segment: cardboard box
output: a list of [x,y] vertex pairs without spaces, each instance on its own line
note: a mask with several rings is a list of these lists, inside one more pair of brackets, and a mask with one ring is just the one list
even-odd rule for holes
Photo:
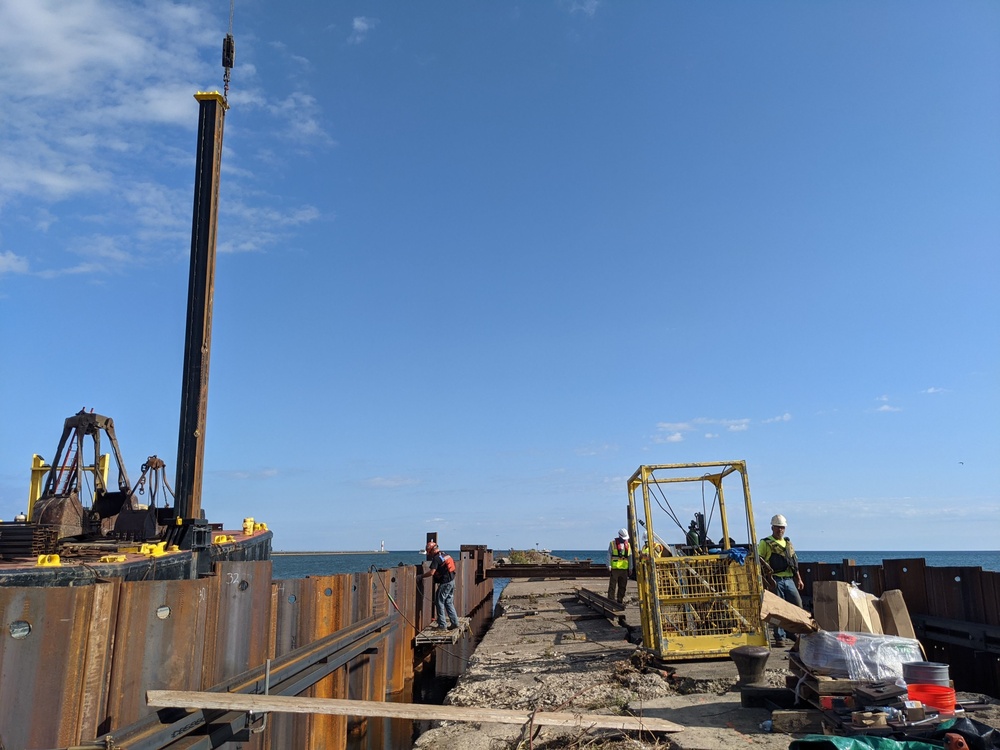
[[813,581],[813,610],[815,619],[821,628],[828,631],[835,632],[843,630],[840,624],[846,625],[848,621],[848,597],[845,590],[841,596],[841,586],[847,585],[832,581]]
[[854,586],[840,581],[816,581],[813,585],[814,616],[821,628],[833,632],[855,632],[893,635],[914,639],[916,635],[901,590],[887,590],[878,599]]
[[920,701],[904,700],[902,709],[906,723],[912,723],[922,721],[926,717],[924,705]]
[[916,639],[916,635],[901,590],[886,590],[880,598],[876,600],[876,605],[880,615],[884,634]]
[[851,613],[857,617],[858,629],[851,628],[849,632],[860,632],[876,634],[883,634],[881,618],[876,605],[876,597],[854,586],[850,586],[849,594],[854,605]]
[[882,634],[882,621],[873,596],[852,585],[838,581],[818,581],[813,583],[813,598],[815,618],[821,628],[833,632],[846,632]]
[[820,627],[807,610],[801,608],[784,600],[772,592],[765,590],[761,608],[761,618],[764,622],[781,628],[789,633],[804,634],[818,631]]

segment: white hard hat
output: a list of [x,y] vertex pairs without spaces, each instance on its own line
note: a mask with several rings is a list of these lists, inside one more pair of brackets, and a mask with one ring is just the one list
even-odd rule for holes
[[624,540],[628,540],[629,538],[628,531],[624,528],[622,528],[618,530],[618,537]]
[[770,523],[771,526],[787,527],[787,522],[784,516],[780,514],[772,516]]

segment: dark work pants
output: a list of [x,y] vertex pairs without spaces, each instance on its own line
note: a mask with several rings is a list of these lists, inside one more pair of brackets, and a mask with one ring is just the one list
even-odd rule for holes
[[607,598],[616,601],[620,604],[624,602],[628,578],[628,569],[618,569],[612,568],[610,571],[610,578]]

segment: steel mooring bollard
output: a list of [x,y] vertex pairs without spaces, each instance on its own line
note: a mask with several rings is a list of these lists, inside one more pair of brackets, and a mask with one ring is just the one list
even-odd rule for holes
[[757,684],[762,680],[770,651],[767,647],[759,646],[748,646],[744,645],[731,649],[729,655],[736,665],[739,675],[738,686]]

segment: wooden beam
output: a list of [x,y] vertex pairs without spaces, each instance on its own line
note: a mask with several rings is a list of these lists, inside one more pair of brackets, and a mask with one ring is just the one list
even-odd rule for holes
[[803,733],[823,733],[825,716],[822,711],[811,709],[803,710],[772,710],[772,731],[776,733],[792,734]]
[[571,727],[586,729],[613,729],[622,731],[681,732],[685,727],[663,719],[597,714],[578,714],[566,712],[532,712],[489,708],[406,704],[376,701],[310,698],[305,697],[187,691],[150,690],[146,693],[148,706],[161,708],[218,709],[229,711],[240,711],[346,715],[358,717],[381,717],[420,720],[460,721],[524,725],[531,721],[535,725]]

